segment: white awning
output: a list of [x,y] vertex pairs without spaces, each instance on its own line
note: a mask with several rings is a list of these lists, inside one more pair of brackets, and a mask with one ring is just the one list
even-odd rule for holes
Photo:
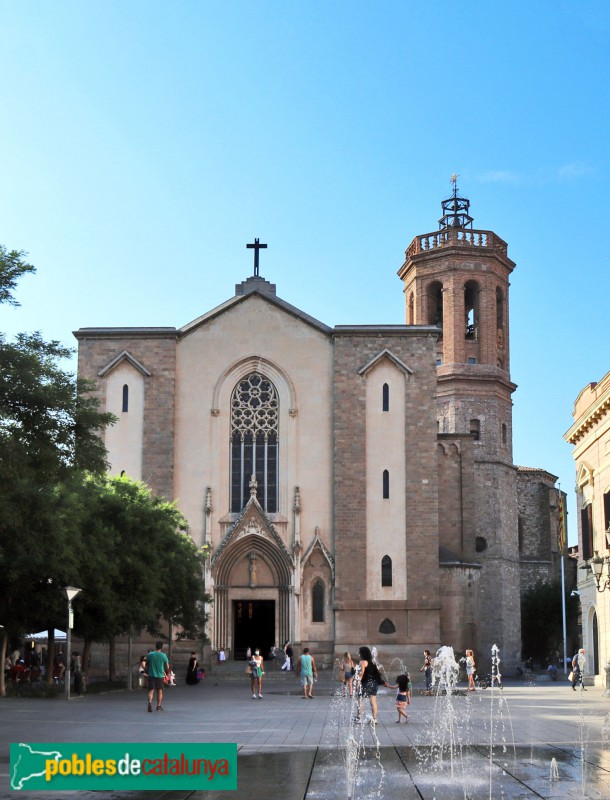
[[[44,630],[39,632],[26,635],[25,638],[27,640],[44,640],[48,639],[48,631]],[[54,629],[54,635],[55,641],[66,641],[66,632],[58,629]]]

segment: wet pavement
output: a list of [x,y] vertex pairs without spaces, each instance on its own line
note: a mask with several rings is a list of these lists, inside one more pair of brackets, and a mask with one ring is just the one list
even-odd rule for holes
[[450,698],[423,696],[415,692],[407,724],[395,724],[394,691],[380,692],[378,725],[354,725],[355,704],[337,694],[338,685],[327,676],[316,685],[317,697],[303,701],[293,676],[265,683],[263,700],[252,700],[248,683],[207,681],[195,687],[178,686],[165,692],[164,711],[147,714],[145,691],[119,692],[66,700],[0,699],[0,795],[15,800],[55,800],[71,792],[9,792],[9,742],[236,742],[238,746],[238,788],[235,792],[217,791],[78,792],[81,800],[171,800],[225,800],[228,796],[253,800],[344,800],[348,797],[417,800],[556,798],[560,800],[583,797],[598,800],[610,798],[610,700],[595,686],[584,692],[573,692],[567,683],[517,684]]

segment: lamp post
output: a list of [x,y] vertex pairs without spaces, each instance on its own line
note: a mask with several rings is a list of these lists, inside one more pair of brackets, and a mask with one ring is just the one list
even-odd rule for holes
[[70,681],[71,677],[70,672],[71,646],[71,629],[73,626],[73,616],[72,601],[77,594],[83,590],[72,586],[68,586],[61,589],[68,602],[68,622],[66,634],[66,660],[64,676],[65,692],[66,701],[70,699]]
[[[595,580],[596,589],[598,593],[603,593],[606,589],[610,589],[610,557],[606,556],[600,556],[598,551],[594,551],[594,557],[590,560],[589,565]],[[606,640],[606,663],[604,667],[606,675],[604,697],[610,697],[610,654],[607,649],[610,645],[610,641]],[[610,544],[610,524],[605,534],[607,540]],[[606,610],[606,628],[608,624],[607,614],[609,610]]]

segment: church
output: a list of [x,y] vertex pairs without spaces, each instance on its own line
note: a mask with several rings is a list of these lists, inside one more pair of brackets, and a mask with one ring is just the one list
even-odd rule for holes
[[[156,494],[176,500],[196,543],[211,546],[204,579],[210,596],[209,650],[224,648],[230,659],[243,659],[249,646],[266,654],[273,645],[311,648],[319,664],[331,665],[337,655],[365,644],[377,647],[383,664],[396,657],[415,670],[424,650],[451,644],[458,655],[472,647],[482,666],[497,643],[506,670],[514,668],[521,658],[520,597],[529,518],[544,552],[531,559],[534,581],[556,567],[559,553],[550,509],[558,502],[553,476],[541,470],[524,470],[527,491],[520,502],[520,470],[513,463],[509,320],[509,278],[514,266],[504,241],[492,231],[474,229],[468,200],[460,196],[454,179],[452,195],[444,201],[437,231],[415,236],[397,273],[405,296],[405,323],[329,326],[281,299],[274,284],[259,275],[259,240],[254,241],[254,274],[235,286],[235,296],[182,327],[82,328],[75,332],[79,348],[79,375],[95,382],[102,409],[113,412],[119,421],[104,433],[111,472],[146,482]],[[533,486],[543,491],[543,522],[538,501],[529,502]]]

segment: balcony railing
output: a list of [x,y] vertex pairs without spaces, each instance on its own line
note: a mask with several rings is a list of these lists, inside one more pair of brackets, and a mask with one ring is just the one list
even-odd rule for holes
[[507,256],[507,243],[491,231],[485,231],[460,228],[448,228],[418,236],[410,244],[406,252],[406,258],[436,249],[451,246],[493,249]]

